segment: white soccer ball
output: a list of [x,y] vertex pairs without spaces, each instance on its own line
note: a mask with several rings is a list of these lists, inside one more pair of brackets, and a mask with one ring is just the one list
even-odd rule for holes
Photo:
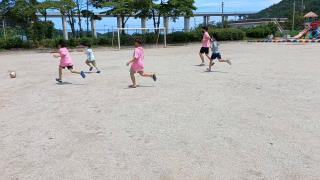
[[11,73],[10,71],[10,77],[12,78],[16,78],[16,72],[12,71]]

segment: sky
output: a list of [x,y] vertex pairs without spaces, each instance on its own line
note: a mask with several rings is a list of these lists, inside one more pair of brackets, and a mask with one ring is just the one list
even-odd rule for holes
[[195,0],[196,4],[197,8],[198,7],[197,11],[201,12],[214,11],[221,11],[221,2],[223,1],[225,5],[225,10],[226,12],[235,11],[258,11],[270,6],[276,3],[280,2],[280,0]]
[[[282,0],[195,0],[195,5],[197,8],[196,12],[221,12],[221,3],[224,2],[224,12],[257,12],[281,1]],[[99,33],[104,33],[110,31],[115,28],[116,28],[117,24],[115,18],[105,18],[101,21],[97,21],[97,28]],[[170,28],[168,29],[175,30],[179,30],[183,29],[183,18],[179,18],[176,22],[170,22]],[[136,28],[140,27],[140,20],[138,19],[131,18],[127,23],[126,27]],[[203,19],[201,16],[196,18],[192,18],[190,23],[191,27],[195,27],[202,23]],[[55,24],[57,29],[61,29],[61,19],[51,19]],[[153,23],[150,19],[147,22],[147,27],[152,27]],[[211,21],[219,22],[221,18],[216,17],[211,19]],[[83,19],[84,29],[86,29],[86,24]]]

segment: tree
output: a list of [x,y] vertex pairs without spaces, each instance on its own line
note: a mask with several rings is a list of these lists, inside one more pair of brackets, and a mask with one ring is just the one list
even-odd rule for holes
[[44,18],[44,21],[47,21],[47,10],[52,9],[58,9],[59,5],[56,1],[52,0],[46,0],[37,4],[36,8],[40,14],[42,14]]
[[6,1],[9,2],[11,6],[6,8],[10,8],[9,9],[6,14],[6,16],[12,20],[12,23],[17,24],[15,25],[21,26],[24,30],[28,28],[32,23],[37,21],[36,11],[38,10],[36,9],[37,1],[35,0],[17,0],[15,1]]
[[61,0],[56,2],[57,8],[60,12],[62,15],[66,15],[67,16],[69,25],[70,25],[73,37],[76,37],[76,33],[75,26],[76,21],[74,17],[76,13],[75,9],[76,5],[76,3],[72,0]]
[[80,32],[80,37],[82,37],[83,30],[82,27],[82,21],[81,17],[82,13],[81,13],[83,9],[84,5],[84,4],[83,0],[75,0],[76,8],[76,12],[78,20],[78,24]]
[[5,18],[8,14],[9,10],[14,6],[14,1],[10,0],[2,0],[0,3],[0,18],[1,20],[5,19]]
[[108,10],[104,12],[105,14],[109,15],[120,16],[121,18],[121,27],[125,29],[125,25],[131,16],[134,16],[135,10],[134,4],[135,6],[134,0],[115,0],[113,1],[105,2],[101,4],[103,8],[104,7],[109,8]]

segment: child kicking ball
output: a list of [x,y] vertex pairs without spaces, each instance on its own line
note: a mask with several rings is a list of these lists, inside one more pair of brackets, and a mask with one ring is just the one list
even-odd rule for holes
[[230,60],[226,60],[222,59],[221,54],[219,50],[219,44],[215,38],[212,38],[212,46],[211,44],[212,51],[212,55],[210,59],[209,68],[206,69],[210,72],[212,71],[212,66],[216,63],[212,62],[216,59],[218,59],[219,62],[224,62],[229,64],[230,65],[231,65],[231,61]]
[[67,48],[65,41],[61,40],[58,45],[59,50],[58,52],[53,54],[54,57],[56,58],[60,58],[59,71],[59,78],[56,78],[56,81],[60,83],[62,83],[62,70],[66,68],[72,73],[76,74],[80,74],[82,78],[85,78],[86,76],[84,72],[82,71],[77,71],[73,69],[73,66],[74,64],[70,54]]
[[92,71],[94,66],[94,69],[95,67],[97,73],[98,73],[102,72],[98,69],[96,62],[93,50],[91,47],[91,44],[89,44],[88,43],[87,48],[85,52],[87,56],[87,60],[85,62],[89,67],[89,71]]
[[133,57],[127,64],[128,67],[131,63],[130,74],[132,82],[132,85],[128,86],[131,88],[135,88],[138,87],[136,83],[135,74],[135,73],[139,73],[141,76],[145,77],[149,77],[153,79],[155,82],[157,79],[156,74],[154,73],[146,73],[144,70],[144,50],[142,46],[142,41],[139,39],[135,39],[135,43],[134,45],[135,47]]

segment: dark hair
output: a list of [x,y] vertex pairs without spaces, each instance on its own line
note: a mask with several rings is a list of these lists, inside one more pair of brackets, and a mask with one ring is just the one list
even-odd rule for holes
[[208,31],[208,27],[207,26],[203,26],[202,29]]
[[142,40],[139,38],[135,38],[134,42],[138,43],[138,44],[142,45]]
[[87,47],[90,48],[92,47],[91,43],[87,43]]
[[58,46],[59,44],[62,48],[67,47],[66,41],[65,40],[61,40],[58,42]]

